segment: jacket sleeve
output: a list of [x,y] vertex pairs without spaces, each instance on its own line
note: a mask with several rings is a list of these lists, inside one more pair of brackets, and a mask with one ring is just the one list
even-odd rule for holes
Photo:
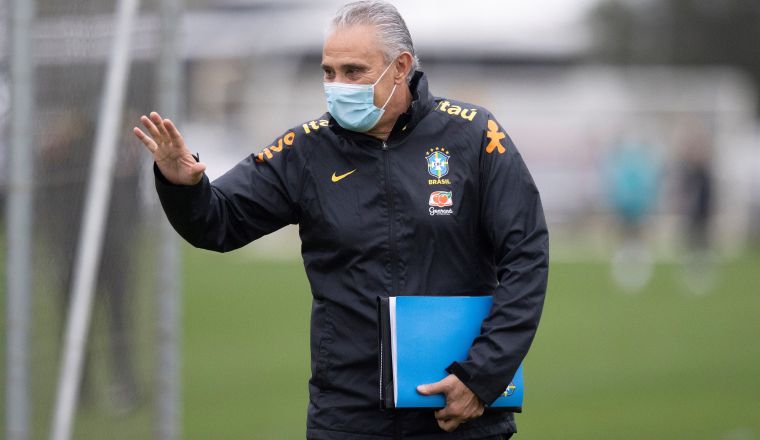
[[263,152],[246,158],[212,183],[205,174],[198,184],[191,186],[174,185],[168,182],[154,164],[155,183],[161,204],[170,222],[176,231],[193,246],[216,251],[225,252],[239,248],[262,236],[272,232],[288,224],[298,223],[297,201],[299,196],[301,176],[303,169],[291,146],[296,135],[291,131]]
[[526,355],[536,332],[543,306],[548,276],[548,232],[538,191],[528,170],[515,146],[493,117],[489,118],[483,137],[480,154],[480,206],[481,226],[492,246],[499,284],[493,293],[493,306],[482,325],[480,334],[474,341],[469,351],[467,360],[451,364],[446,371],[454,374],[486,404],[491,404],[503,393]]

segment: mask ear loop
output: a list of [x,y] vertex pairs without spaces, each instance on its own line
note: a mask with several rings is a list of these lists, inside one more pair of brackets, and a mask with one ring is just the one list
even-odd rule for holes
[[391,62],[386,68],[377,80],[372,85],[373,87],[376,86],[379,81],[384,77],[385,73],[387,73],[388,69],[393,65],[393,62]]
[[387,105],[392,97],[396,89],[397,85],[396,86],[395,82],[391,93],[384,104],[381,108],[383,111]]
[[[395,92],[395,91],[397,87],[397,83],[396,85],[395,82],[391,93],[384,104],[381,108],[381,110],[384,110],[387,105]],[[373,85],[373,91],[374,93],[374,88],[377,84],[383,77],[388,70],[393,64],[393,62],[391,62],[386,68],[381,75]]]

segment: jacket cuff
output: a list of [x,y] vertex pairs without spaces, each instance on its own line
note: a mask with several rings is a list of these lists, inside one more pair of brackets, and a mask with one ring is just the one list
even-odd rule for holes
[[153,168],[156,186],[159,191],[164,190],[171,191],[171,188],[175,188],[181,190],[183,189],[186,190],[193,188],[199,189],[203,186],[203,182],[206,178],[205,173],[203,178],[197,183],[193,185],[181,185],[172,183],[163,175],[155,162],[153,164]]
[[475,379],[473,374],[469,373],[463,365],[458,362],[454,362],[445,369],[448,373],[453,374],[461,381],[486,405],[490,405],[500,396],[501,392],[497,390],[495,393],[491,387]]
[[162,206],[168,217],[172,219],[174,214],[180,214],[187,217],[188,209],[192,211],[192,206],[203,194],[210,182],[205,174],[199,182],[193,185],[180,185],[174,184],[167,180],[161,172],[155,162],[153,168],[155,180],[155,186]]

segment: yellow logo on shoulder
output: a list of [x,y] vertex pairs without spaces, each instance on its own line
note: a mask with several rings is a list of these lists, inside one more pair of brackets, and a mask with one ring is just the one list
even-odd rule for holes
[[489,119],[487,123],[488,129],[486,136],[489,140],[489,143],[486,147],[486,153],[491,154],[496,150],[499,154],[503,154],[506,152],[506,148],[502,145],[501,141],[507,136],[503,132],[499,131],[499,125],[494,121]]
[[291,131],[286,134],[282,137],[277,140],[277,144],[268,147],[263,149],[256,157],[255,161],[258,163],[264,162],[264,159],[273,159],[273,153],[282,151],[284,146],[288,147],[292,146],[295,139],[295,133]]
[[451,101],[444,100],[439,103],[436,109],[447,114],[459,116],[464,119],[468,121],[472,121],[477,113],[477,110],[473,108],[471,109],[464,109],[460,106],[456,105],[451,105]]
[[306,135],[314,131],[318,131],[322,127],[326,127],[330,124],[328,120],[321,119],[319,120],[313,120],[307,123],[302,125],[302,126]]

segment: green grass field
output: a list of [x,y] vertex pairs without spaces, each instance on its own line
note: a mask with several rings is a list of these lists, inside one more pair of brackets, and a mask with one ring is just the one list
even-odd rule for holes
[[[706,296],[692,296],[679,284],[679,266],[660,263],[650,288],[636,295],[621,293],[611,283],[605,263],[553,263],[546,306],[539,333],[526,362],[527,391],[524,414],[518,415],[519,439],[629,439],[752,440],[760,437],[760,253],[722,263],[718,285]],[[183,313],[183,438],[191,440],[224,439],[303,439],[308,396],[310,291],[301,262],[268,262],[254,259],[245,251],[222,255],[185,247]],[[144,293],[137,301],[138,342],[144,404],[126,416],[113,413],[102,396],[79,410],[75,439],[143,439],[152,438],[152,390],[154,297]],[[58,369],[56,339],[58,316],[55,298],[38,293],[35,297],[35,348],[31,354],[34,439],[46,439]],[[106,352],[105,320],[97,314],[93,325],[94,351]],[[96,356],[95,380],[107,392],[107,355]]]
[[[739,440],[760,439],[760,290],[760,256],[749,256],[723,263],[717,287],[709,295],[690,296],[679,283],[679,268],[671,263],[658,265],[651,287],[636,295],[621,293],[609,281],[607,266],[601,263],[553,263],[546,306],[539,333],[526,362],[526,411],[517,417],[521,439],[708,439]],[[184,401],[183,430],[185,439],[304,439],[309,369],[308,339],[310,292],[301,262],[276,263],[253,260],[243,252],[219,255],[187,248],[185,255],[185,272],[183,370]]]

